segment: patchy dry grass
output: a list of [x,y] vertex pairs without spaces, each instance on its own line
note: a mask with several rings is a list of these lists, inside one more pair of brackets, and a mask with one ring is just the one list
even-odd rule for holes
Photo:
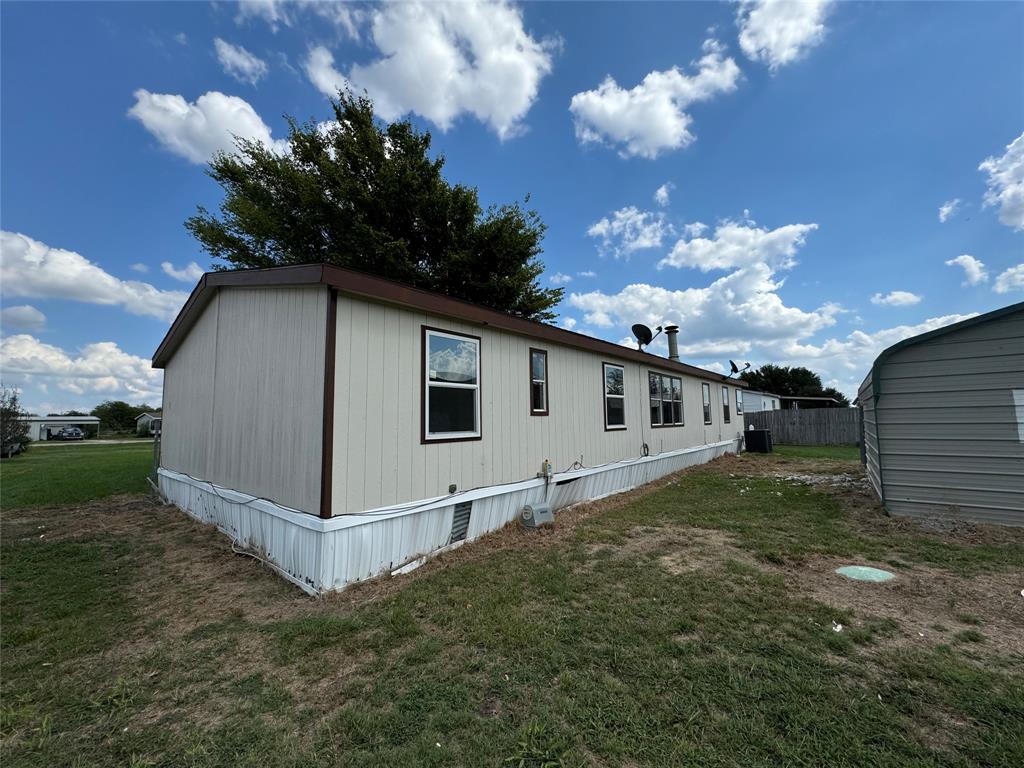
[[[406,577],[376,581],[319,601],[307,598],[249,558],[235,556],[222,536],[142,497],[121,496],[77,506],[5,511],[3,520],[2,759],[5,766],[106,765],[272,766],[544,765],[739,765],[920,766],[1017,765],[1024,750],[1024,582],[1024,534],[980,526],[936,527],[885,517],[862,487],[856,466],[842,460],[774,455],[733,457],[665,479],[652,487],[560,513],[555,530],[531,533],[511,528],[447,554]],[[832,573],[837,564],[877,564],[899,574],[891,584],[855,584]],[[851,475],[857,482],[805,482],[786,478]]]

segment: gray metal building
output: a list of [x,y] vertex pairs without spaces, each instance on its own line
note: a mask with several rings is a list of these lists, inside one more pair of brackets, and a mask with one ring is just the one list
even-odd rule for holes
[[1019,303],[901,341],[881,353],[859,389],[858,402],[862,410],[863,438],[862,455],[870,481],[889,514],[925,517],[939,517],[1024,526],[1024,303]]

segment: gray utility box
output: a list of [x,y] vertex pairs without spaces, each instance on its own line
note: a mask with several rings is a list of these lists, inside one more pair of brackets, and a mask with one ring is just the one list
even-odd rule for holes
[[553,525],[554,521],[553,512],[548,504],[544,503],[543,504],[529,505],[524,506],[520,514],[520,520],[522,525],[527,528],[537,528],[546,525]]

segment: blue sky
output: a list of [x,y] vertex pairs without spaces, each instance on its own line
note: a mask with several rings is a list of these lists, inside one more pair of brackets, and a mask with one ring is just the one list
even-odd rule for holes
[[2,377],[23,390],[24,404],[39,412],[87,407],[110,397],[158,403],[161,378],[148,361],[195,279],[211,262],[181,226],[198,204],[216,208],[221,191],[204,173],[203,160],[234,131],[272,143],[285,137],[284,114],[321,121],[329,116],[325,92],[344,82],[369,92],[386,118],[407,115],[432,134],[451,180],[477,186],[484,204],[529,198],[547,224],[544,280],[565,285],[560,324],[615,341],[627,339],[632,322],[678,322],[687,361],[716,368],[733,359],[808,365],[832,384],[851,393],[879,350],[905,336],[1024,299],[1024,5],[1017,3],[786,3],[374,5],[264,2],[254,3],[3,3],[0,174],[3,262]]

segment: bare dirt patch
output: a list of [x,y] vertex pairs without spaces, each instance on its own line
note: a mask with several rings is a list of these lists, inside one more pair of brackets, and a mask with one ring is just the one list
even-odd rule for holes
[[857,619],[855,626],[870,618],[892,618],[899,628],[885,643],[905,647],[916,647],[954,642],[956,633],[972,627],[985,636],[977,651],[1024,657],[1024,598],[1020,594],[1024,581],[1022,574],[1011,572],[983,573],[968,577],[921,565],[905,568],[894,568],[891,564],[856,561],[857,565],[869,565],[894,572],[897,578],[888,582],[872,583],[855,581],[835,573],[835,568],[852,563],[848,558],[816,558],[797,568],[781,569],[792,589],[819,602],[853,614]]

